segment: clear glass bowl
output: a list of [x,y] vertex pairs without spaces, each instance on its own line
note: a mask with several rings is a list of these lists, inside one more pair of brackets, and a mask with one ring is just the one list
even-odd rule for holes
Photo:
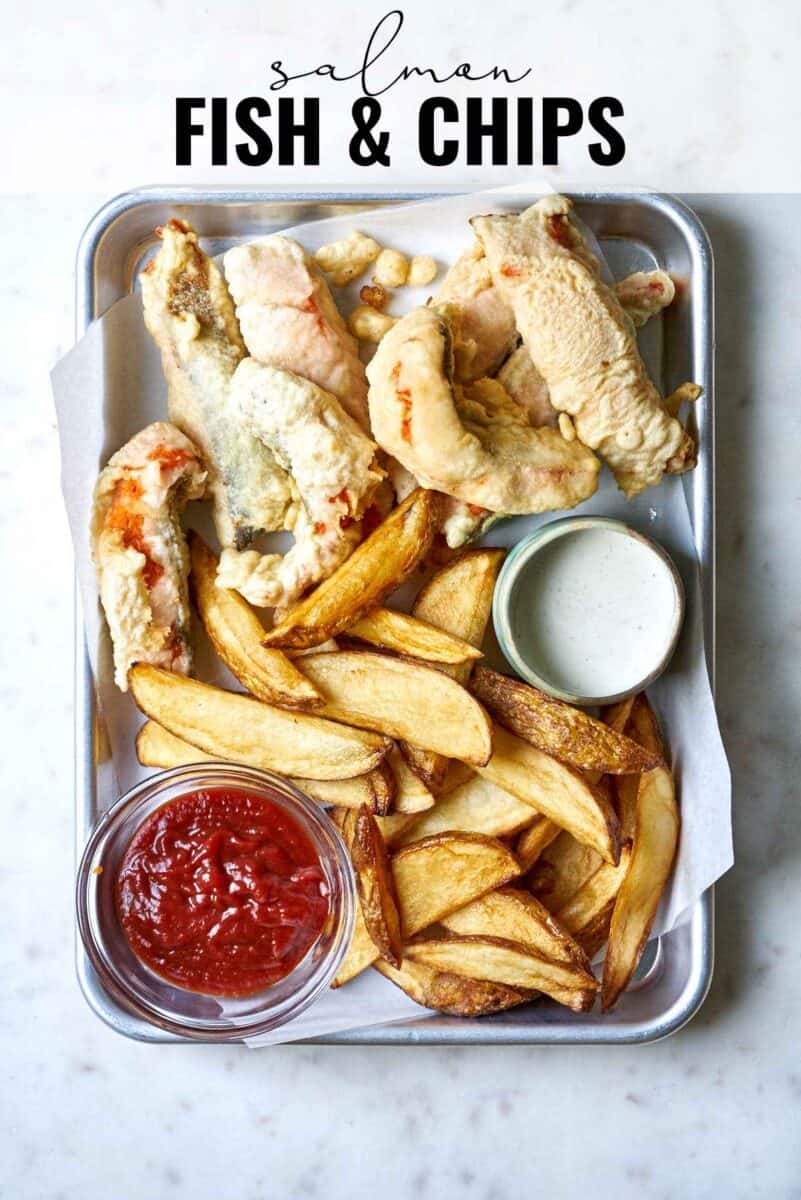
[[[338,832],[324,810],[285,779],[266,771],[223,763],[202,763],[162,772],[137,785],[118,800],[96,823],[79,865],[76,890],[78,927],[90,960],[108,993],[127,1011],[171,1033],[198,1040],[228,1042],[264,1033],[293,1019],[311,1005],[329,986],[346,952],[352,936],[357,901],[355,883],[349,857]],[[122,930],[115,905],[115,886],[122,858],[137,828],[158,807],[193,789],[212,787],[243,788],[263,796],[286,809],[308,835],[317,852],[329,886],[331,902],[329,916],[321,935],[289,975],[261,992],[243,997],[207,996],[183,989],[158,976],[135,956]]]

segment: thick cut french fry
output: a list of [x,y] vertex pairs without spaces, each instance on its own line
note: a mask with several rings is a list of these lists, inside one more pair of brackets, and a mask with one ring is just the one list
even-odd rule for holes
[[398,848],[403,832],[415,819],[414,814],[391,813],[385,816],[377,815],[376,820],[386,843],[392,849]]
[[473,769],[466,764],[452,758],[448,763],[445,776],[436,793],[437,799],[443,798],[475,776]]
[[387,816],[392,810],[396,787],[394,777],[385,760],[369,772],[355,778],[336,780],[315,780],[307,778],[295,778],[291,781],[301,790],[322,804],[338,806],[349,809],[365,807],[372,813],[380,817]]
[[129,673],[129,685],[136,704],[149,717],[180,738],[220,759],[243,763],[297,777],[320,779],[345,779],[366,773],[381,763],[391,747],[390,741],[374,733],[355,729],[304,713],[284,711],[249,697],[225,691],[149,665],[136,664]]
[[397,746],[393,746],[387,758],[386,762],[393,775],[395,783],[395,799],[394,808],[397,813],[413,816],[433,808],[436,799],[415,773],[411,770]]
[[442,918],[442,924],[450,931],[460,935],[493,936],[520,943],[540,956],[559,962],[574,963],[586,973],[588,986],[593,986],[593,978],[588,958],[570,934],[543,905],[528,893],[514,887],[506,887],[497,890]]
[[480,776],[473,775],[467,782],[437,801],[435,806],[415,820],[400,836],[398,844],[403,845],[446,831],[474,832],[494,837],[510,836],[532,821],[532,808]]
[[[344,808],[359,808],[365,805],[371,812],[382,815],[390,812],[395,791],[395,778],[385,761],[362,776],[339,780],[316,780],[297,778],[290,779],[299,789],[320,803],[340,806]],[[171,733],[153,721],[146,721],[140,730],[136,740],[136,750],[140,763],[145,766],[168,768],[206,761],[219,761],[219,756],[208,754]]]
[[332,988],[338,988],[356,976],[380,958],[380,952],[370,934],[360,905],[358,905],[355,918],[354,929],[349,948],[332,983]]
[[385,519],[382,523],[331,576],[292,609],[285,619],[266,634],[262,644],[283,649],[304,648],[319,644],[345,631],[369,611],[377,606],[412,574],[429,550],[436,530],[439,507],[438,494],[424,489],[417,489]]
[[[495,548],[466,551],[437,571],[420,591],[412,608],[413,615],[481,649],[491,612],[495,585],[505,554],[505,550]],[[406,761],[435,795],[439,793],[448,772],[449,758],[408,743],[401,746]],[[460,683],[466,684],[473,664],[465,663],[458,666],[443,669]]]
[[347,636],[411,657],[437,664],[456,665],[473,661],[481,657],[481,651],[468,642],[410,614],[386,608],[376,608],[347,629]]
[[561,828],[541,814],[537,814],[527,827],[522,830],[515,845],[515,852],[525,873],[537,862],[541,855],[562,833]]
[[474,668],[470,681],[470,689],[499,723],[543,752],[579,769],[614,774],[638,774],[659,764],[660,758],[602,722],[524,682],[511,678],[482,665]]
[[[471,900],[509,882],[519,874],[519,866],[512,853],[499,841],[476,834],[460,833],[443,833],[402,848],[391,859],[404,937],[409,938]],[[339,986],[357,974],[378,957],[379,951],[357,921],[354,937],[333,986]]]
[[[621,841],[630,841],[633,836],[637,794],[639,783],[639,776],[616,776],[614,780],[614,790],[616,809],[620,824]],[[604,722],[617,733],[624,734],[628,732],[635,701],[635,697],[629,697],[605,709],[603,716]]]
[[571,834],[561,831],[559,835],[539,857],[527,877],[527,884],[533,895],[543,903],[552,912],[558,912],[599,868],[604,863],[599,853],[592,847],[577,841]]
[[492,751],[491,722],[482,708],[461,685],[441,672],[423,664],[364,650],[312,655],[302,660],[302,669],[324,700],[319,715],[360,728],[374,730],[396,738],[411,739],[426,749],[442,752],[447,748],[456,756],[472,765],[486,763]]
[[348,812],[343,832],[344,839],[349,843],[351,859],[356,875],[362,912],[367,930],[383,959],[398,969],[402,965],[403,945],[399,912],[394,880],[384,839],[375,820],[366,808]]
[[208,754],[168,731],[154,721],[148,719],[141,727],[136,737],[135,746],[138,760],[142,766],[166,769],[207,761],[218,761],[214,755]]
[[534,998],[537,993],[436,970],[421,963],[405,961],[399,971],[380,959],[373,964],[374,968],[420,1005],[449,1015],[461,1017],[478,1017],[500,1012],[527,1002]]
[[606,942],[616,897],[628,870],[631,852],[630,844],[626,843],[621,849],[620,861],[616,867],[603,862],[557,913],[557,920],[573,937],[591,959]]
[[218,560],[200,535],[191,530],[188,536],[191,560],[190,586],[195,606],[211,643],[223,663],[248,691],[259,699],[286,708],[312,711],[321,706],[322,700],[310,682],[281,651],[265,648],[261,643],[265,635],[264,627],[251,607],[236,591],[216,587]]
[[508,882],[519,875],[519,865],[512,852],[498,840],[478,834],[454,832],[438,834],[402,848],[393,855],[392,863],[401,909],[404,937],[410,937],[471,900]]
[[493,936],[452,936],[413,941],[405,947],[404,958],[444,971],[490,981],[510,987],[539,991],[576,1012],[587,1011],[592,1005],[597,987],[595,979],[574,963],[553,961],[537,955],[520,943]]
[[[661,766],[643,774],[638,787],[630,865],[616,898],[610,927],[607,952],[604,964],[602,991],[602,1008],[606,1012],[612,1008],[632,977],[644,949],[663,892],[672,871],[678,845],[680,819],[672,775],[667,767]],[[635,703],[630,720],[632,735],[651,749],[662,746],[655,718],[644,695],[639,695]]]
[[497,725],[493,729],[493,753],[487,765],[475,767],[481,775],[530,805],[582,842],[593,846],[606,861],[617,862],[619,854],[618,822],[614,811],[604,796],[595,791],[575,769],[563,764]]

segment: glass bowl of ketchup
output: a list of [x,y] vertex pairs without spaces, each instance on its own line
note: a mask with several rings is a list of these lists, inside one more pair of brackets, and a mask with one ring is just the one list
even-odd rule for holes
[[233,1041],[266,1033],[299,1015],[328,988],[351,941],[357,902],[353,871],[339,833],[323,809],[288,781],[267,771],[229,764],[205,762],[158,773],[132,788],[99,819],[84,852],[77,875],[78,927],[91,962],[109,994],[128,1011],[173,1034],[205,1041]]

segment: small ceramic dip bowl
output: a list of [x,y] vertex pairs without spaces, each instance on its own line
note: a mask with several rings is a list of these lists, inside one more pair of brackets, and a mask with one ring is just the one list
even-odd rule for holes
[[493,620],[500,648],[520,677],[561,700],[583,706],[610,704],[642,690],[664,672],[677,643],[684,615],[684,588],[677,568],[663,548],[622,522],[595,516],[560,519],[544,526],[518,544],[509,555],[500,574],[494,597]]

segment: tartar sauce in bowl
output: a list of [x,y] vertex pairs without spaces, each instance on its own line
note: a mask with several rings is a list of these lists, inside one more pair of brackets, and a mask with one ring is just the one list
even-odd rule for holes
[[521,677],[562,700],[587,705],[613,702],[646,687],[664,670],[675,647],[683,618],[684,598],[681,577],[665,550],[623,523],[605,517],[568,518],[548,524],[520,543],[507,559],[498,582],[494,604],[494,626],[503,652]]

